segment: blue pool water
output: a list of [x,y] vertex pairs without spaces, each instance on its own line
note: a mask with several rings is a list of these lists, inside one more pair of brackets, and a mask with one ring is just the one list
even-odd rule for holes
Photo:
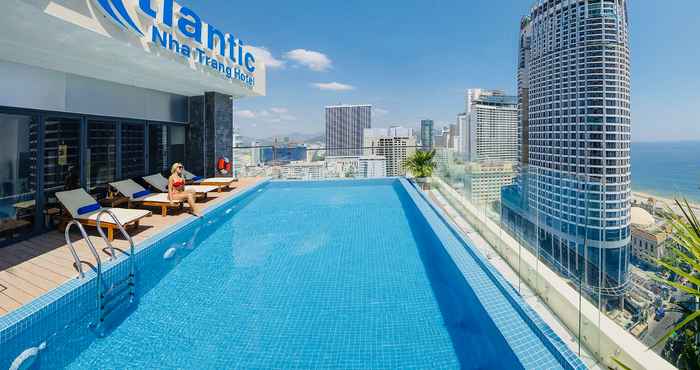
[[[139,303],[107,332],[105,338],[95,339],[82,323],[72,324],[81,335],[61,333],[48,340],[49,352],[39,365],[48,368],[61,365],[71,369],[232,369],[291,368],[482,369],[561,368],[554,351],[540,341],[526,318],[509,312],[488,313],[480,300],[453,263],[401,183],[397,180],[376,182],[270,183],[235,204],[218,218],[184,230],[165,244],[179,248],[173,261],[162,262],[162,248],[150,258],[162,264],[139,268]],[[482,270],[470,272],[481,279],[492,301],[505,298]],[[507,339],[502,333],[506,332],[515,333]]]

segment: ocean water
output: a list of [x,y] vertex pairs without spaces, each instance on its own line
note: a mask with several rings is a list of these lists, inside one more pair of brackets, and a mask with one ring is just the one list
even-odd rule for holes
[[700,204],[700,141],[684,141],[682,142],[664,142],[632,143],[632,187],[634,191],[646,192],[654,195],[671,198],[681,196]]

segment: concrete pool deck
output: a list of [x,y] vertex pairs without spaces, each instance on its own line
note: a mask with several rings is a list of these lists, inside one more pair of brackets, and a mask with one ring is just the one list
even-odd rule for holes
[[[78,273],[74,265],[74,261],[62,231],[52,231],[0,249],[0,317],[19,308],[70,280],[76,278]],[[153,215],[142,220],[138,229],[126,228],[136,245],[162,232],[166,229],[192,216],[183,212],[177,212],[164,218],[154,208]],[[209,193],[208,200],[203,204],[205,211],[225,201],[264,180],[263,178],[242,178],[234,184],[235,189],[219,193],[215,192]],[[94,265],[94,259],[78,231],[74,228],[72,234],[73,243],[85,269],[91,268],[87,264]],[[104,242],[94,227],[86,227],[88,234],[104,263],[110,256]],[[119,232],[115,232],[114,249],[128,251],[129,247],[128,241],[122,238]]]

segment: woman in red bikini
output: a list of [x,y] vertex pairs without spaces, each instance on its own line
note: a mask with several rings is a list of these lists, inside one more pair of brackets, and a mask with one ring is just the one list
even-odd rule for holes
[[179,163],[175,163],[171,168],[171,176],[169,177],[168,194],[170,200],[185,201],[189,204],[191,213],[198,217],[202,217],[195,204],[195,193],[185,190],[185,180],[182,175],[183,165]]

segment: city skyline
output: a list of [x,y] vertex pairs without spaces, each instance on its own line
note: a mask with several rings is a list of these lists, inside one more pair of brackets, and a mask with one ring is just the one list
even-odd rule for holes
[[[417,128],[421,119],[430,118],[439,127],[453,123],[456,115],[461,112],[463,95],[467,89],[478,86],[490,89],[500,89],[511,95],[517,95],[517,28],[517,24],[530,6],[516,0],[504,5],[481,2],[467,4],[447,3],[436,9],[426,10],[417,0],[396,14],[387,7],[376,8],[370,21],[363,20],[363,28],[348,30],[364,16],[363,3],[343,6],[344,19],[338,19],[324,4],[316,4],[310,14],[301,14],[290,4],[275,4],[275,10],[280,18],[287,19],[295,25],[291,35],[264,24],[272,20],[258,17],[237,19],[239,29],[255,29],[257,33],[243,36],[271,54],[268,95],[265,99],[243,99],[237,106],[237,119],[243,135],[260,137],[279,136],[295,132],[314,134],[323,133],[323,106],[341,103],[350,104],[366,103],[374,105],[374,127],[387,127],[394,124]],[[700,101],[700,79],[692,66],[700,64],[700,50],[686,46],[694,43],[688,30],[700,5],[694,2],[681,0],[679,6],[668,7],[652,2],[635,2],[630,5],[632,42],[631,74],[636,86],[630,103],[635,108],[633,142],[668,140],[700,140],[700,130],[695,111]],[[197,6],[210,18],[223,26],[232,21],[216,13],[213,0],[204,0]],[[408,27],[424,17],[437,16],[438,11],[444,21],[434,29],[414,30]],[[327,41],[347,34],[360,40],[350,48]],[[479,26],[484,24],[482,18],[495,22],[491,32],[484,34]],[[267,11],[264,4],[247,4],[251,13]],[[466,44],[458,40],[473,40],[477,33],[480,41]],[[322,27],[325,31],[317,36],[311,27]],[[375,42],[376,34],[386,38],[380,43]],[[420,45],[430,45],[423,54]],[[474,24],[470,28],[459,24]]]

